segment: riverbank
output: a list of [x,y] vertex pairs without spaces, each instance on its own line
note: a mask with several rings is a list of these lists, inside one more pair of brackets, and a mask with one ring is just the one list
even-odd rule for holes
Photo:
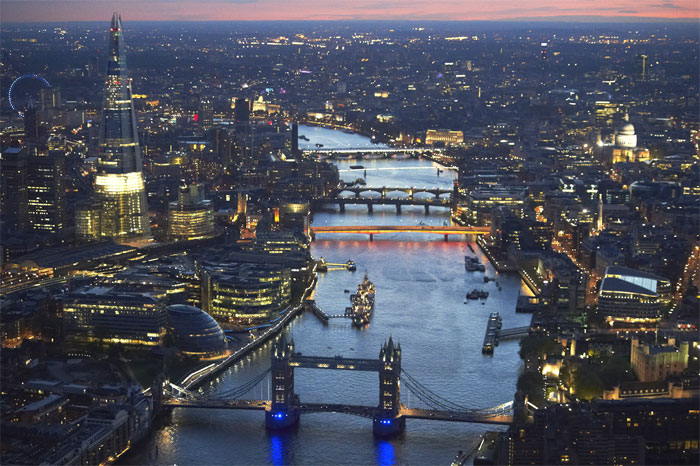
[[313,270],[313,278],[310,284],[304,291],[298,303],[287,308],[284,313],[282,319],[269,328],[253,341],[242,347],[226,358],[218,362],[213,363],[201,369],[199,369],[183,377],[177,384],[188,390],[196,389],[204,383],[217,376],[225,370],[231,365],[236,363],[260,347],[274,337],[291,322],[303,312],[303,303],[313,290],[317,282],[316,266]]

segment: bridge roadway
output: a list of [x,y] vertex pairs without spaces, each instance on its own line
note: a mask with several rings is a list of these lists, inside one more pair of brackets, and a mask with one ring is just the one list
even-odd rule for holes
[[528,325],[523,327],[518,327],[506,329],[501,329],[498,334],[498,340],[501,341],[511,339],[518,339],[526,337],[529,334],[530,328]]
[[[446,411],[412,408],[407,408],[402,405],[398,415],[411,419],[421,419],[439,421],[476,423],[487,424],[499,424],[506,425],[512,423],[512,415],[504,414],[495,415],[481,414],[477,411],[471,412]],[[195,400],[172,398],[163,403],[163,407],[176,408],[221,409],[244,410],[258,410],[262,411],[271,409],[271,402],[264,400]],[[371,406],[325,403],[302,403],[297,406],[301,414],[320,413],[338,413],[359,416],[372,419],[379,408]]]
[[333,357],[303,356],[298,353],[294,353],[291,358],[289,365],[293,367],[304,368],[314,368],[363,371],[372,371],[376,372],[380,370],[381,366],[381,361],[374,359],[346,358],[339,356]]
[[303,154],[322,153],[326,153],[331,154],[335,153],[340,154],[375,153],[389,154],[396,153],[424,153],[429,152],[434,153],[438,153],[442,152],[442,149],[423,148],[374,148],[370,147],[348,148],[327,148],[322,147],[318,148],[311,148],[302,150]]
[[370,234],[368,235],[378,234],[404,232],[409,233],[423,233],[447,235],[489,234],[491,227],[471,227],[454,225],[448,226],[422,225],[367,225],[363,226],[353,225],[347,225],[343,226],[311,226],[311,232],[313,235],[320,234]]
[[433,206],[440,207],[438,206],[451,207],[451,200],[448,198],[417,198],[413,197],[407,198],[395,198],[381,197],[377,198],[363,197],[327,197],[318,199],[314,202],[321,204],[337,204],[342,207],[349,204],[354,205],[403,205]]
[[[345,186],[341,188],[338,188],[338,193],[347,192],[353,193],[357,198],[363,193],[374,192],[380,194],[384,199],[388,194],[396,192],[397,193],[401,192],[409,195],[412,200],[414,194],[423,193],[427,193],[432,194],[436,197],[446,194],[452,194],[453,190],[444,188],[434,187],[388,187],[384,186],[380,187],[351,185],[353,186]],[[348,199],[345,197],[340,197],[337,199]]]

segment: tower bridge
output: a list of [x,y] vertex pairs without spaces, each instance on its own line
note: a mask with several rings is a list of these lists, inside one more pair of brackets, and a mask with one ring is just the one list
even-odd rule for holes
[[[405,430],[406,419],[412,419],[491,424],[511,424],[515,410],[518,417],[526,416],[528,408],[535,408],[523,399],[517,399],[492,408],[482,409],[472,409],[447,399],[425,387],[401,367],[401,345],[395,345],[391,337],[381,348],[378,359],[346,358],[339,356],[308,356],[296,351],[293,340],[288,342],[283,335],[273,346],[271,353],[271,367],[247,383],[217,394],[205,395],[194,393],[169,383],[163,395],[158,394],[161,406],[169,409],[186,408],[249,410],[265,411],[265,422],[267,430],[282,430],[298,425],[301,414],[331,412],[359,416],[372,419],[374,434],[381,437],[397,435]],[[340,403],[305,403],[295,391],[294,378],[295,369],[318,369],[377,372],[379,381],[379,403],[375,406],[355,405]],[[401,386],[408,391],[409,405],[412,393],[421,406],[411,408],[401,402]],[[256,391],[260,388],[261,399],[240,399],[245,395]],[[261,383],[269,382],[269,399],[263,397]]]

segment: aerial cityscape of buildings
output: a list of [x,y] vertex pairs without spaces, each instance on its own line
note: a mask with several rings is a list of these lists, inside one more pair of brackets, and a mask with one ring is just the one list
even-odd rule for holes
[[[432,22],[131,23],[114,13],[110,23],[3,24],[0,87],[0,365],[0,464],[221,464],[297,464],[631,464],[698,464],[700,432],[700,49],[696,23],[500,23]],[[378,442],[347,445],[343,435],[354,428]],[[372,378],[349,382],[327,373],[372,372]]]

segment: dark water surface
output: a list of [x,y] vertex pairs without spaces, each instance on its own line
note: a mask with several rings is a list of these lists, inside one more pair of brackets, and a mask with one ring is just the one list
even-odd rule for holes
[[[483,273],[465,272],[463,255],[471,253],[463,239],[444,242],[441,235],[401,234],[377,235],[373,243],[360,235],[320,235],[312,246],[312,254],[332,262],[356,261],[358,271],[332,270],[320,275],[314,298],[319,306],[331,314],[341,313],[350,302],[346,289],[354,292],[365,271],[376,286],[376,307],[370,326],[360,331],[340,318],[325,326],[311,313],[297,318],[286,330],[304,355],[341,355],[351,357],[377,358],[381,345],[390,335],[402,344],[402,368],[424,385],[448,399],[473,408],[486,408],[512,400],[520,364],[517,341],[502,342],[492,357],[482,356],[481,347],[489,312],[500,311],[505,329],[529,324],[530,315],[516,315],[514,310],[521,283],[516,276],[497,275],[502,291],[493,283],[483,284]],[[212,464],[292,464],[296,465],[379,464],[448,465],[459,449],[466,448],[475,437],[494,426],[415,420],[408,420],[404,436],[390,441],[374,440],[370,419],[339,414],[311,414],[302,416],[297,432],[285,434],[270,434],[265,431],[263,412],[211,410],[175,410],[167,424],[127,460],[133,463],[193,465]],[[375,405],[378,401],[378,376],[372,373],[310,369],[295,370],[295,388],[302,401]],[[455,172],[445,171],[438,176],[436,164],[423,160],[364,160],[359,163],[366,167],[368,186],[452,186]],[[433,208],[427,217],[422,207],[405,207],[399,216],[391,206],[376,207],[371,215],[364,206],[347,206],[344,215],[333,209],[315,213],[313,225],[426,224],[440,225],[450,221],[447,209]],[[204,389],[214,393],[242,384],[269,368],[269,344]],[[359,136],[322,130],[324,145],[328,146],[330,140],[357,148],[344,138]],[[484,305],[475,300],[465,304],[465,294],[474,287],[491,292]],[[359,162],[338,161],[343,179],[356,179],[358,171],[348,169]],[[263,386],[248,397],[264,398],[269,387]],[[416,397],[411,393],[410,407],[421,406]],[[405,389],[401,393],[403,403],[410,403]],[[300,132],[314,141],[310,132],[301,127]],[[487,260],[472,243],[483,263]],[[486,275],[497,276],[488,265]]]

